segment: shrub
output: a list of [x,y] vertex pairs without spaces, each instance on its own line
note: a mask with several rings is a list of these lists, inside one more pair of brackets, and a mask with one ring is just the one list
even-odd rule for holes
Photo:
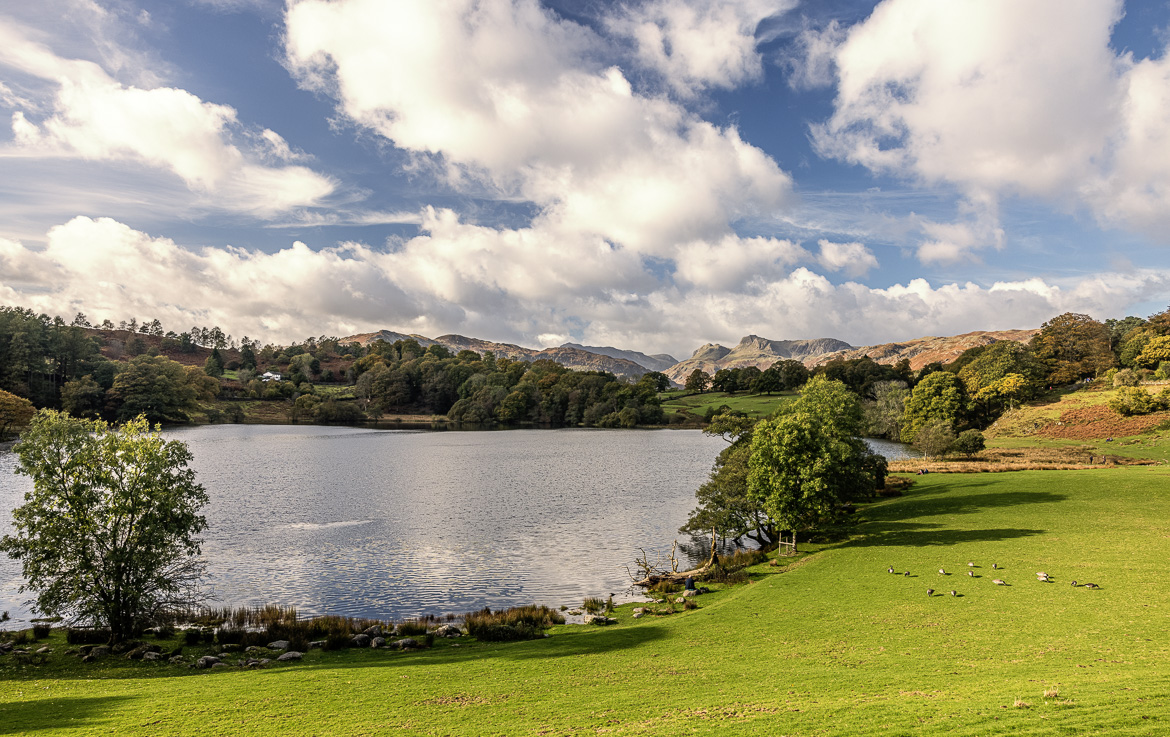
[[49,637],[51,630],[51,625],[47,624],[34,624],[32,628],[32,635],[35,640],[40,640]]
[[395,629],[396,634],[401,637],[411,637],[422,636],[426,634],[428,630],[428,625],[426,621],[415,619],[411,619],[398,624]]
[[556,624],[564,624],[564,617],[556,610],[545,606],[529,605],[494,613],[489,608],[466,614],[463,619],[469,635],[481,641],[505,641],[536,638],[542,636],[543,630]]
[[586,612],[593,614],[599,614],[605,609],[605,603],[602,599],[594,597],[585,597],[582,607]]
[[244,629],[221,628],[216,632],[216,639],[220,645],[225,645],[232,644],[237,645],[241,645],[247,633]]
[[200,629],[196,628],[190,628],[183,631],[183,639],[186,644],[192,646],[199,644],[202,639],[202,633]]
[[103,644],[109,642],[111,635],[110,629],[102,628],[85,627],[75,628],[71,627],[66,629],[66,642],[71,645],[94,644]]
[[324,649],[329,650],[339,650],[351,647],[352,643],[352,634],[336,631],[326,634],[325,640]]
[[1116,396],[1108,402],[1109,408],[1124,416],[1141,415],[1148,414],[1163,408],[1162,395],[1156,398],[1143,388],[1136,387],[1123,387],[1118,390]]
[[957,452],[967,456],[972,456],[984,450],[985,446],[985,439],[981,431],[970,429],[960,433],[955,442],[954,449]]
[[1125,368],[1116,372],[1113,376],[1112,382],[1114,387],[1135,387],[1139,385],[1140,381],[1140,376],[1137,372],[1130,368]]

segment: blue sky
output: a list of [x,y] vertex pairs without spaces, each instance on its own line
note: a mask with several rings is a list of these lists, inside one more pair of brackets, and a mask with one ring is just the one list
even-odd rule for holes
[[1166,2],[968,1],[647,0],[636,2],[501,0],[167,0],[50,0],[0,6],[0,302],[68,316],[80,310],[93,319],[158,318],[174,329],[214,323],[235,335],[280,341],[388,328],[434,336],[451,332],[539,347],[569,341],[686,355],[704,342],[733,343],[750,332],[774,339],[836,337],[858,345],[974,330],[1034,327],[1062,311],[1086,312],[1100,318],[1150,314],[1170,304],[1167,246],[1170,239],[1170,6]]

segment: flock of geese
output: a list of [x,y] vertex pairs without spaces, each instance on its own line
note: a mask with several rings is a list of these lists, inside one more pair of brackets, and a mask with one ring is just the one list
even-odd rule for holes
[[[1042,571],[1036,573],[1038,583],[1055,583],[1054,579],[1050,577],[1048,573]],[[1075,579],[1070,583],[1074,587],[1081,587],[1089,589],[1100,589],[1098,585],[1094,583],[1079,584]],[[968,569],[967,576],[974,578],[980,578],[973,570],[979,567],[972,562],[967,562]],[[1007,582],[996,577],[991,583],[1001,586],[1008,586]],[[948,576],[953,574],[947,572],[944,568],[940,568],[937,573],[942,576]],[[936,591],[932,588],[927,588],[928,597],[934,596]],[[897,573],[891,565],[887,570],[891,575]],[[994,570],[1003,570],[994,562],[991,567]],[[956,590],[951,590],[950,594],[954,597],[960,596]],[[900,574],[906,577],[910,577],[911,573],[907,570]]]

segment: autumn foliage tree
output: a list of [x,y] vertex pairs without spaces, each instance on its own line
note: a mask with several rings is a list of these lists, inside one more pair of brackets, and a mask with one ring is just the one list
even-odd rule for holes
[[1048,381],[1055,384],[1066,384],[1088,377],[1094,377],[1103,373],[1112,367],[1114,358],[1111,350],[1110,335],[1105,325],[1084,314],[1064,313],[1044,323],[1039,334],[1030,342],[1034,356],[1048,368]]
[[35,414],[35,408],[29,400],[6,391],[0,389],[0,442],[6,439],[10,429],[26,426]]

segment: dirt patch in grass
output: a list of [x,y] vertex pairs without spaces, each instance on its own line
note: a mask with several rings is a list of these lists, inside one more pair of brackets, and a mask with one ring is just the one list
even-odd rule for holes
[[1170,418],[1170,412],[1158,412],[1140,416],[1124,417],[1105,405],[1098,405],[1079,407],[1065,411],[1060,415],[1058,420],[1041,427],[1037,434],[1043,437],[1058,439],[1072,439],[1095,440],[1136,435],[1155,429]]

